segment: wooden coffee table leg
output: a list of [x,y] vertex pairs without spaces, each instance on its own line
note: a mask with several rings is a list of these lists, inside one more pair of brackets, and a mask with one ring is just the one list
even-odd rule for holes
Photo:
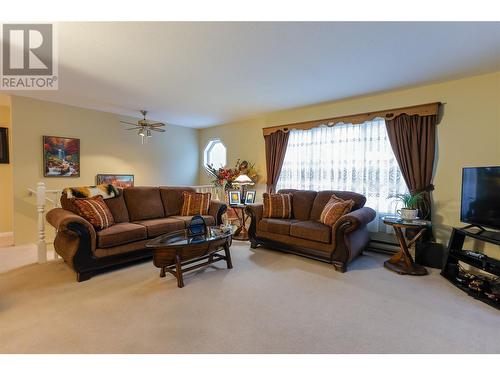
[[184,286],[183,276],[182,272],[180,256],[178,255],[176,255],[176,276],[179,288],[183,288]]
[[227,267],[228,269],[232,269],[233,268],[232,263],[232,259],[231,259],[229,243],[227,241],[224,246],[224,250],[226,259]]
[[166,276],[165,267],[162,267],[160,273],[160,277],[162,277],[162,278]]

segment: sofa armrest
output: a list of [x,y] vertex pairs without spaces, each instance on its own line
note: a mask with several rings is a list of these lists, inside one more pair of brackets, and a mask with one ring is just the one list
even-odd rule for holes
[[345,265],[361,253],[369,242],[369,235],[366,227],[376,216],[376,212],[372,209],[368,207],[363,207],[342,216],[332,227],[332,246],[333,244],[332,261],[334,264],[338,264],[341,271],[345,271]]
[[246,212],[253,220],[255,217],[256,222],[260,221],[262,219],[263,215],[263,204],[255,203],[257,204],[247,204],[245,210],[246,208]]
[[57,229],[57,233],[54,245],[57,253],[63,257],[63,259],[71,265],[73,265],[73,259],[79,247],[80,238],[80,233],[73,229],[79,227],[84,229],[88,233],[90,246],[89,253],[93,254],[96,248],[96,233],[94,227],[86,220],[82,217],[70,211],[60,208],[56,208],[49,211],[46,216],[48,222]]
[[258,222],[262,219],[263,215],[263,204],[248,204],[245,208],[246,214],[250,216],[251,220],[249,229],[248,230],[249,239],[251,243],[252,248],[256,248],[257,244],[255,240],[256,238],[257,226]]
[[219,226],[222,222],[222,216],[227,210],[227,206],[224,202],[212,200],[210,203],[208,215],[215,217],[215,224]]
[[335,223],[333,228],[337,229],[344,226],[344,232],[347,233],[354,231],[358,228],[366,226],[369,223],[376,217],[376,212],[372,208],[366,207],[361,208],[353,211],[340,217],[340,219]]

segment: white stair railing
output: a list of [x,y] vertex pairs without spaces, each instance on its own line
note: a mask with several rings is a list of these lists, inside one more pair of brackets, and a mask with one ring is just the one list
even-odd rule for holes
[[198,185],[196,186],[191,186],[197,191],[195,192],[205,193],[210,192],[212,196],[212,199],[220,200],[224,200],[223,194],[221,191],[221,189],[217,188],[212,185]]
[[[47,203],[48,202],[50,207],[53,208],[60,207],[59,200],[59,195],[61,194],[61,190],[47,190],[44,182],[38,182],[36,189],[28,188],[28,194],[31,196],[36,196],[37,222],[37,251],[38,263],[43,263],[47,262],[47,248],[45,224],[45,215]],[[54,259],[58,259],[57,252],[54,251]]]

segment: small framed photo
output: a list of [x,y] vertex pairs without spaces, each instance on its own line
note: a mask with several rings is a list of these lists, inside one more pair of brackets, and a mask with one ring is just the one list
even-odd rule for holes
[[98,174],[96,177],[96,185],[105,184],[110,184],[116,187],[122,188],[133,187],[134,185],[134,175],[118,174]]
[[238,190],[231,190],[233,191],[229,191],[229,204],[232,205],[240,205],[241,203],[241,192]]
[[256,192],[255,190],[247,190],[245,196],[245,204],[251,204],[255,202],[255,198]]

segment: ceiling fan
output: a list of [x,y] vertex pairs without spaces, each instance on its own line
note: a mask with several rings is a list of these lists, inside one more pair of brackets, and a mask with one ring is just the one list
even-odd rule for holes
[[165,129],[161,129],[166,125],[164,123],[158,122],[153,123],[146,119],[147,112],[146,110],[142,110],[139,112],[143,115],[143,119],[139,120],[135,123],[124,121],[119,121],[122,123],[128,125],[132,125],[134,126],[125,130],[138,130],[138,134],[141,138],[142,144],[147,143],[148,138],[152,137],[152,131],[161,132],[165,132]]

